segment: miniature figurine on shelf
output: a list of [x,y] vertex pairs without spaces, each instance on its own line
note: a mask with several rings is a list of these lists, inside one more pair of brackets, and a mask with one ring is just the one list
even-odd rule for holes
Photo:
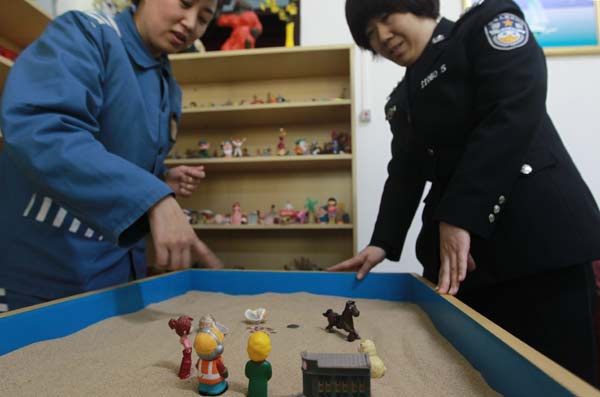
[[257,209],[257,211],[253,211],[248,214],[248,224],[250,225],[254,225],[259,224],[260,213]]
[[267,103],[278,103],[277,98],[273,97],[271,93],[269,91],[267,94]]
[[332,131],[331,136],[332,137],[331,144],[331,149],[333,154],[339,154],[339,144],[337,136],[337,133],[334,131]]
[[258,95],[253,95],[253,101],[252,99],[251,104],[264,104],[264,100],[261,99],[256,96]]
[[312,141],[310,145],[310,149],[309,150],[312,155],[316,155],[321,154],[322,150],[321,148],[316,141]]
[[214,224],[215,222],[215,215],[214,211],[206,209],[199,212],[199,223],[202,224]]
[[344,203],[339,202],[337,206],[337,212],[336,216],[337,224],[348,224],[350,223],[350,219],[349,214],[345,211],[345,207]]
[[246,138],[241,139],[237,138],[233,138],[231,142],[232,142],[233,148],[233,157],[243,157],[242,145],[246,142]]
[[307,224],[310,216],[308,211],[306,210],[299,210],[301,211],[297,211],[294,218],[294,221],[299,224]]
[[279,213],[280,219],[282,224],[288,224],[292,222],[292,220],[294,220],[296,216],[296,212],[292,204],[288,201],[287,201],[283,209],[279,211]]
[[188,338],[191,331],[193,319],[189,316],[183,315],[176,320],[171,318],[168,323],[169,327],[175,331],[180,338],[180,342],[184,348],[182,352],[183,355],[178,375],[180,379],[186,379],[191,375],[192,355],[192,345]]
[[296,141],[296,145],[294,150],[296,154],[297,155],[305,155],[309,153],[308,146],[306,140],[303,138],[301,138]]
[[277,146],[277,155],[282,156],[287,155],[288,153],[287,148],[286,150],[285,141],[286,131],[284,128],[280,128],[279,140]]
[[270,212],[265,216],[264,220],[264,224],[269,225],[275,224],[279,224],[280,222],[279,216],[278,216],[275,204],[271,204]]
[[258,331],[251,334],[248,340],[247,349],[248,355],[250,359],[246,364],[245,369],[245,375],[249,380],[247,397],[268,397],[268,382],[271,378],[272,374],[272,369],[271,365],[266,359],[271,351],[271,341],[269,335],[262,331]]
[[241,225],[243,216],[239,202],[237,202],[233,204],[232,209],[233,210],[230,219],[231,224],[234,225]]
[[221,148],[223,152],[223,157],[232,157],[233,153],[233,146],[231,141],[230,140],[226,140],[221,143]]
[[374,342],[368,339],[361,342],[360,343],[358,350],[361,353],[368,353],[371,365],[371,378],[380,378],[384,376],[386,368],[383,362],[379,356],[377,356],[376,348]]
[[308,197],[307,198],[304,207],[308,212],[308,223],[314,223],[316,218],[317,211],[316,210],[316,205],[318,202],[318,200],[313,200]]
[[349,133],[347,132],[338,132],[337,135],[337,139],[339,146],[339,151],[340,153],[351,154],[352,152],[351,141],[351,137]]
[[224,364],[221,356],[224,350],[223,343],[224,334],[214,325],[214,319],[209,315],[210,321],[201,321],[201,326],[195,338],[194,347],[199,358],[196,367],[198,371],[198,390],[199,394],[209,396],[215,396],[223,394],[228,388],[228,384],[226,380],[228,376],[228,371]]
[[198,157],[203,158],[208,158],[210,157],[210,153],[209,151],[211,146],[209,142],[204,139],[200,139],[198,143],[198,149],[199,149],[198,153]]
[[328,200],[327,204],[328,222],[330,224],[335,224],[336,222],[337,208],[337,201],[335,198],[331,197]]
[[328,309],[323,315],[328,319],[328,325],[325,329],[331,333],[335,332],[333,327],[335,327],[349,332],[347,339],[350,342],[360,338],[360,337],[354,328],[353,317],[358,317],[360,313],[356,306],[355,301],[350,300],[346,302],[345,308],[342,314],[335,313],[332,309]]
[[276,98],[276,102],[279,103],[283,103],[288,101],[281,95],[278,95]]

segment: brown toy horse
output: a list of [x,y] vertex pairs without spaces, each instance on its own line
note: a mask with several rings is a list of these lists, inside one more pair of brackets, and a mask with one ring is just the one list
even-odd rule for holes
[[341,315],[336,313],[332,309],[328,309],[323,315],[328,319],[328,325],[325,329],[331,333],[335,332],[333,326],[348,332],[347,340],[351,342],[360,338],[354,328],[353,317],[358,317],[360,313],[356,306],[355,301],[350,300],[346,302],[344,311]]

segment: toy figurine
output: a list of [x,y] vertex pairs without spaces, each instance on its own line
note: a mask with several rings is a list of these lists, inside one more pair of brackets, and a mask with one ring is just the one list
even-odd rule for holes
[[360,313],[356,306],[355,301],[350,300],[346,302],[344,311],[341,315],[336,313],[332,309],[328,309],[323,315],[328,319],[328,325],[326,329],[329,333],[334,333],[333,327],[335,327],[349,332],[347,339],[350,342],[360,338],[360,337],[354,328],[353,317],[358,317]]
[[292,204],[288,201],[287,201],[283,209],[279,211],[280,222],[283,224],[288,224],[292,222],[296,217],[296,212]]
[[228,27],[233,28],[230,37],[221,45],[221,50],[231,50],[253,48],[255,47],[256,40],[262,32],[263,28],[261,23],[256,13],[252,10],[252,6],[245,1],[241,0],[236,0],[232,13],[225,13],[218,17],[217,21],[217,25],[221,27]]
[[318,200],[313,200],[307,197],[304,207],[308,212],[308,223],[314,223],[316,216],[317,211],[316,210],[316,205],[318,202]]
[[258,95],[253,95],[253,101],[252,99],[251,104],[264,104],[264,100],[261,99],[256,96]]
[[321,147],[318,145],[317,141],[312,141],[310,145],[309,152],[313,155],[317,155],[321,153],[322,151]]
[[383,362],[379,356],[377,356],[375,345],[373,341],[368,339],[361,342],[358,349],[359,352],[369,354],[369,357],[371,365],[371,378],[380,378],[384,376],[386,368]]
[[270,212],[265,216],[264,220],[264,224],[269,225],[275,224],[279,224],[280,220],[276,209],[276,205],[272,203],[270,210]]
[[327,206],[328,222],[330,224],[335,224],[336,222],[337,208],[337,201],[335,198],[331,197],[328,200]]
[[221,143],[221,148],[223,152],[223,156],[226,157],[232,157],[233,152],[233,148],[232,143],[230,140],[226,140]]
[[269,91],[267,94],[267,103],[278,103],[277,98],[273,97]]
[[246,363],[245,370],[245,375],[249,380],[247,397],[268,397],[268,382],[271,378],[272,374],[272,368],[270,363],[266,360],[271,350],[271,341],[268,334],[262,331],[258,331],[251,334],[248,340],[247,350],[250,360]]
[[239,202],[235,202],[232,207],[233,211],[231,215],[230,221],[232,225],[241,225],[243,216],[241,210],[241,208]]
[[339,154],[339,144],[337,136],[337,134],[334,130],[331,134],[332,139],[331,144],[332,149],[331,149],[333,154]]
[[278,95],[276,98],[276,102],[279,103],[283,103],[288,101],[281,95]]
[[193,320],[191,317],[183,315],[176,320],[171,318],[168,323],[169,327],[174,330],[180,337],[180,342],[184,348],[182,352],[183,355],[178,375],[180,379],[186,379],[190,376],[192,361],[192,346],[188,338],[189,333],[190,335]]
[[215,396],[223,394],[228,388],[228,384],[226,380],[228,376],[228,371],[224,364],[221,356],[224,350],[223,343],[224,335],[217,327],[212,316],[204,316],[200,323],[200,328],[194,342],[194,347],[199,357],[196,367],[198,371],[198,390],[199,394],[207,396]]
[[259,210],[255,211],[253,211],[248,214],[248,224],[253,225],[259,224],[260,214]]
[[296,145],[294,150],[297,155],[305,155],[309,153],[309,152],[306,140],[303,138],[301,138],[296,141]]
[[237,138],[233,138],[231,142],[232,142],[233,148],[233,157],[243,157],[242,146],[245,142],[246,138],[241,139]]
[[210,143],[203,139],[202,139],[198,141],[198,147],[199,149],[198,153],[198,157],[203,158],[208,158],[210,157],[210,153],[209,151],[211,146]]
[[279,140],[277,146],[277,155],[282,156],[289,154],[285,146],[285,140],[286,132],[284,128],[280,128]]

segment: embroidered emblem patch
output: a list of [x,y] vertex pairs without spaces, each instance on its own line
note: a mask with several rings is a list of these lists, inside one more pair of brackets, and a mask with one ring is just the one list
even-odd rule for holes
[[504,13],[499,15],[493,20],[485,26],[485,33],[489,43],[494,48],[500,50],[511,50],[519,48],[523,46],[528,42],[529,36],[529,30],[525,22],[516,15],[508,13]]

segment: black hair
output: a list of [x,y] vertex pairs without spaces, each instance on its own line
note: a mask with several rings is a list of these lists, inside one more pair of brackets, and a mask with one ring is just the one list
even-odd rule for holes
[[410,13],[416,16],[436,19],[439,15],[439,0],[346,0],[345,10],[347,23],[355,42],[359,47],[372,52],[376,52],[371,47],[366,32],[368,22],[373,18],[386,14],[398,12],[403,13]]
[[[226,1],[229,3],[229,0],[217,0],[217,3],[215,15],[219,13],[221,13],[220,12]],[[140,0],[131,0],[131,3],[136,6],[138,6],[140,2]]]

